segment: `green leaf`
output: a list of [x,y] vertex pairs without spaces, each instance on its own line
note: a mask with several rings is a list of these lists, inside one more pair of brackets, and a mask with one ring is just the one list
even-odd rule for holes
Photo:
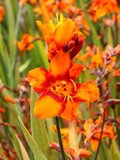
[[6,17],[8,29],[8,43],[10,56],[10,60],[14,57],[12,57],[14,50],[15,45],[16,47],[15,42],[15,38],[14,40],[15,36],[14,38],[15,32],[15,22],[13,10],[13,7],[10,1],[11,0],[6,0],[5,3],[6,1],[5,6],[6,4],[6,9],[7,13],[6,11]]
[[24,72],[24,70],[30,65],[30,61],[29,58],[26,62],[19,67],[19,71],[20,73]]
[[108,147],[105,145],[107,144],[101,143],[100,147],[100,151],[98,156],[98,160],[108,160],[106,159],[110,160],[113,160],[111,156],[111,154]]
[[8,85],[9,86],[13,87],[13,80],[11,68],[10,61],[7,50],[6,46],[3,40],[2,33],[2,29],[0,24],[0,69],[1,67],[0,71],[3,71],[0,73],[2,80],[3,78],[4,83]]
[[23,160],[30,160],[30,159],[27,153],[25,148],[20,140],[16,134],[16,137],[19,143],[20,147]]
[[[47,159],[43,152],[40,151],[42,150],[40,150],[38,145],[31,135],[30,134],[24,125],[20,117],[18,117],[21,127],[23,133],[29,146],[31,149],[31,150],[33,153],[35,160],[47,160]],[[44,145],[46,145],[45,143]]]
[[113,140],[110,148],[111,155],[113,160],[120,160],[120,153],[119,149],[115,140]]
[[82,8],[86,18],[88,24],[91,30],[92,34],[91,33],[93,43],[95,43],[93,44],[102,48],[102,46],[101,42],[98,38],[98,35],[96,29],[89,16],[85,8],[84,7],[84,1],[82,0],[80,0],[81,8]]

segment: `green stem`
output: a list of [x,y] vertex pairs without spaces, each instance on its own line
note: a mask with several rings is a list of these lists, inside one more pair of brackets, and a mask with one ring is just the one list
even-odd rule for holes
[[55,117],[56,125],[58,137],[59,142],[61,151],[62,159],[63,160],[65,160],[65,156],[63,146],[61,135],[60,130],[59,121],[58,117]]
[[104,109],[103,116],[103,121],[100,134],[99,142],[96,153],[94,160],[98,160],[97,159],[99,152],[102,138],[103,131],[105,122],[105,111]]

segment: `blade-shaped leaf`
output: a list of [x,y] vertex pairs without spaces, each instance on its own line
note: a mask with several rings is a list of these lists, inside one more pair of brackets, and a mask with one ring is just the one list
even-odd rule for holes
[[41,152],[36,142],[30,134],[24,125],[20,117],[18,117],[21,127],[23,133],[30,148],[31,148],[31,152],[32,151],[35,158],[35,160],[47,160],[46,156],[42,153],[44,152]]
[[25,148],[22,143],[18,137],[17,135],[16,137],[19,143],[20,147],[23,160],[30,160],[29,156],[28,155]]

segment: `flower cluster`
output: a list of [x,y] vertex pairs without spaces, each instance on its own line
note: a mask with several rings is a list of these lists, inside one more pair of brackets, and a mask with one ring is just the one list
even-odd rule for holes
[[60,15],[60,18],[55,25],[51,19],[48,23],[43,24],[37,20],[38,27],[42,30],[45,41],[48,46],[48,58],[50,62],[49,65],[49,69],[47,70],[43,68],[36,68],[29,71],[28,76],[28,80],[36,92],[40,95],[38,99],[35,104],[35,108],[34,111],[36,116],[40,119],[51,117],[60,116],[65,119],[69,121],[77,118],[76,111],[79,108],[80,102],[92,102],[96,101],[99,97],[99,91],[95,83],[91,81],[83,83],[77,82],[77,79],[84,68],[80,63],[74,63],[73,58],[80,50],[83,44],[85,37],[81,32],[76,29],[75,24],[72,20],[68,18],[64,18],[63,15]]
[[111,1],[103,0],[101,1],[97,0],[93,0],[91,5],[89,9],[89,12],[93,20],[94,21],[96,22],[97,21],[102,17],[103,17],[111,13],[120,13],[120,9],[119,9],[117,0],[109,0]]

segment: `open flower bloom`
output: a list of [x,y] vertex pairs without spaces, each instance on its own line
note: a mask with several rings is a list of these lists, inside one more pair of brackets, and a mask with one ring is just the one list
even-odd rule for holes
[[89,12],[92,18],[95,22],[102,17],[108,14],[113,13],[120,13],[120,9],[118,7],[117,0],[108,0],[110,1],[106,0],[100,0],[102,1],[97,0],[93,0],[92,3],[91,8],[90,6]]
[[[46,117],[51,117],[60,116],[68,121],[76,118],[76,110],[79,106],[80,102],[92,102],[98,99],[99,95],[99,92],[97,86],[92,82],[85,83],[81,84],[75,82],[76,78],[78,77],[80,73],[83,68],[80,64],[73,64],[70,58],[69,54],[67,54],[61,51],[60,53],[55,55],[53,59],[51,60],[49,68],[49,71],[46,70],[42,68],[36,68],[28,72],[28,80],[36,92],[41,94],[35,104],[35,107],[34,112],[37,117],[41,119],[48,118]],[[85,90],[87,94],[85,96]],[[82,95],[81,97],[81,93],[82,91]]]
[[32,44],[33,38],[33,37],[28,34],[24,34],[22,38],[22,40],[17,42],[18,48],[20,51],[29,51],[35,46]]
[[[85,141],[86,146],[87,145],[90,143],[93,150],[96,151],[98,146],[101,132],[102,120],[102,119],[100,116],[95,122],[91,119],[89,119],[85,122],[84,127],[85,133],[84,133],[86,137],[84,143]],[[115,138],[114,126],[112,124],[108,123],[107,122],[104,126],[102,135],[102,139],[105,138],[110,138],[111,140]]]
[[5,10],[3,6],[0,6],[0,21],[4,21],[3,20],[5,14]]
[[76,29],[74,21],[68,18],[64,18],[62,14],[60,15],[60,19],[59,21],[57,16],[57,24],[54,24],[52,20],[51,20],[47,23],[43,24],[39,21],[36,22],[39,28],[43,33],[44,38],[48,46],[48,58],[51,60],[54,56],[59,50],[63,50],[65,52],[69,52],[71,58],[73,58],[80,50],[82,46],[85,39],[85,37],[82,33],[77,30]]

